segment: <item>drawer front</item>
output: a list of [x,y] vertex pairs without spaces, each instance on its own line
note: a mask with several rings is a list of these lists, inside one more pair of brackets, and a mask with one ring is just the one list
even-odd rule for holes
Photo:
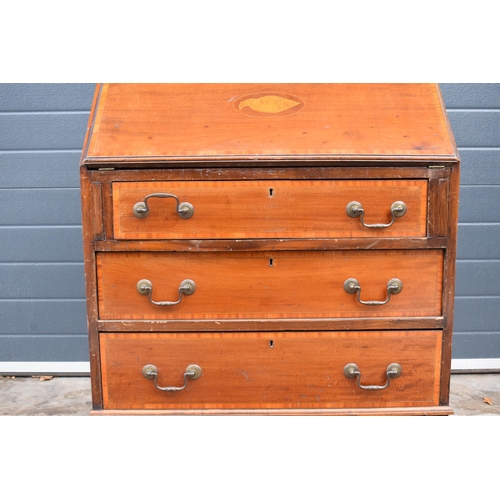
[[[102,252],[97,255],[98,277],[99,316],[103,320],[186,319],[314,318],[411,317],[440,316],[442,307],[443,252],[439,250],[378,250],[374,251],[295,251],[257,252]],[[400,280],[402,288],[399,293],[388,292],[388,286],[393,278]],[[346,291],[345,284],[348,279],[355,279],[361,289]],[[378,305],[361,303],[376,301]],[[186,280],[191,280],[191,287],[187,286]]]
[[[113,182],[113,218],[115,239],[193,239],[276,238],[426,237],[427,233],[427,180],[384,180],[274,181],[149,182]],[[348,215],[347,206],[353,202],[359,202],[356,218]],[[395,218],[391,209],[395,202],[403,202],[407,212],[394,210]],[[365,225],[392,224],[384,228],[363,227],[362,220]]]
[[[100,334],[104,409],[268,408],[354,408],[430,406],[438,406],[442,331],[396,331],[392,332],[349,332],[214,334]],[[352,363],[356,364],[360,373],[359,384],[364,387],[390,385],[383,389],[370,390],[359,387],[357,378],[348,378],[344,373],[345,366]],[[180,388],[184,386],[184,375],[193,364],[202,370],[198,379],[186,378],[185,389],[164,391],[156,388],[155,383],[162,388]],[[398,378],[387,378],[387,367],[395,362],[402,368]],[[157,374],[156,379],[143,376],[143,367],[153,365],[144,371]]]

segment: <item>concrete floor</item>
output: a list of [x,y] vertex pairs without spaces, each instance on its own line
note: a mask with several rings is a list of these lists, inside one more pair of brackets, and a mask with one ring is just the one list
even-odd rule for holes
[[[0,377],[0,415],[49,416],[85,416],[89,414],[91,407],[90,379],[86,377],[53,377],[46,380],[42,377]],[[450,405],[454,410],[456,416],[471,415],[495,416],[500,414],[500,372],[491,374],[453,374],[451,380]]]

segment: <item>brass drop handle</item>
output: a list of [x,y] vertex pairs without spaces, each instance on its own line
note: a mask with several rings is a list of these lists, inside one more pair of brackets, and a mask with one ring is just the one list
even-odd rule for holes
[[355,218],[360,217],[360,222],[364,227],[369,228],[375,228],[375,229],[391,227],[395,222],[395,218],[399,218],[405,215],[407,208],[406,204],[402,201],[398,201],[394,202],[391,206],[391,210],[392,218],[391,222],[387,224],[364,224],[364,218],[365,212],[361,204],[356,201],[352,201],[347,205],[346,210],[347,214],[351,217]]
[[196,288],[196,284],[192,280],[188,279],[182,281],[178,289],[179,297],[177,301],[164,301],[158,302],[153,300],[152,297],[153,287],[152,282],[146,279],[141,279],[136,286],[138,292],[142,295],[147,295],[151,303],[158,306],[171,306],[176,305],[180,303],[183,295],[191,295],[195,292]]
[[386,300],[382,301],[365,301],[361,300],[360,295],[361,291],[361,287],[358,281],[354,278],[348,278],[344,283],[344,289],[346,293],[353,294],[357,293],[357,299],[359,303],[364,305],[371,306],[380,306],[388,303],[392,294],[399,294],[403,288],[403,284],[402,281],[396,278],[391,279],[387,284],[387,296]]
[[361,374],[358,366],[353,363],[348,363],[344,368],[344,373],[345,377],[350,378],[357,378],[357,384],[361,389],[366,390],[382,390],[388,387],[392,378],[398,378],[402,373],[402,368],[398,363],[393,363],[388,366],[386,370],[386,381],[385,385],[381,386],[375,385],[371,385],[365,386],[360,384]]
[[158,198],[171,198],[175,199],[176,203],[176,211],[179,216],[186,219],[190,218],[194,213],[194,206],[187,202],[180,203],[179,199],[176,195],[168,193],[153,193],[146,196],[143,201],[136,203],[133,208],[133,212],[136,217],[140,218],[144,218],[148,216],[149,212],[149,207],[147,203],[148,199],[153,197]]
[[149,380],[154,380],[154,384],[157,389],[161,391],[169,392],[173,392],[182,390],[186,388],[188,381],[188,379],[195,380],[202,375],[202,369],[197,365],[190,365],[187,367],[183,376],[184,378],[184,385],[180,387],[171,387],[173,386],[162,387],[158,385],[158,371],[155,365],[148,364],[143,367],[142,371],[142,375]]

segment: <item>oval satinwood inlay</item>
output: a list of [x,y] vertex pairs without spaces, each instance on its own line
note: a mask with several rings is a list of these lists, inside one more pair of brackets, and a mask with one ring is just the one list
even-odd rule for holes
[[282,116],[292,114],[301,110],[305,104],[303,100],[295,96],[281,93],[263,92],[262,93],[250,94],[240,97],[234,101],[234,105],[235,109],[249,116]]

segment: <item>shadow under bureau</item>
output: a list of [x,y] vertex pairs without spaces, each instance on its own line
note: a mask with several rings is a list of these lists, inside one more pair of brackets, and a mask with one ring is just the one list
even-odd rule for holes
[[83,232],[93,407],[93,414],[189,414],[446,415],[453,411],[448,407],[454,294],[459,178],[459,158],[437,84],[106,84],[97,86],[81,161]]

